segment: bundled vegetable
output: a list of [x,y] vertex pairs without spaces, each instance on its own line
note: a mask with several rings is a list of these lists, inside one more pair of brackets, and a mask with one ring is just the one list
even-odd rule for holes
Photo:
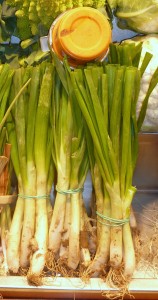
[[[71,269],[75,270],[81,261],[85,264],[89,263],[90,257],[88,248],[85,244],[86,234],[85,223],[86,214],[82,197],[82,192],[84,183],[88,169],[88,157],[86,153],[86,146],[82,116],[80,110],[78,110],[77,103],[70,103],[70,99],[67,94],[65,89],[57,73],[55,76],[54,88],[54,92],[52,104],[52,130],[54,145],[52,152],[56,167],[57,175],[56,193],[53,213],[49,231],[49,249],[52,257],[56,259],[60,258],[60,264],[66,265]],[[89,222],[86,220],[87,226]],[[87,243],[88,245],[88,236],[87,238]]]
[[0,242],[1,246],[0,257],[0,271],[2,275],[6,275],[9,271],[7,259],[7,237],[11,222],[11,210],[9,204],[15,200],[16,196],[12,194],[11,178],[12,176],[12,165],[10,162],[10,158],[11,146],[8,142],[6,132],[5,123],[10,112],[13,106],[17,100],[20,95],[28,84],[28,81],[17,94],[13,100],[11,105],[8,104],[8,99],[12,83],[13,76],[15,71],[11,69],[9,65],[5,64],[0,66],[0,104],[1,108],[0,113]]
[[73,114],[73,132],[71,150],[71,158],[70,165],[71,169],[70,176],[70,189],[72,193],[70,197],[71,206],[70,217],[69,243],[68,266],[73,269],[76,269],[80,262],[87,266],[90,261],[90,253],[88,247],[88,237],[84,219],[85,219],[84,214],[84,205],[82,193],[88,169],[89,169],[86,142],[86,138],[84,130],[84,123],[82,115],[75,98],[71,103]]
[[[49,114],[52,85],[52,78],[53,68],[52,64],[43,64],[34,68],[18,69],[15,72],[12,88],[11,97],[17,89],[21,87],[26,80],[31,77],[31,84],[17,102],[14,109],[7,122],[7,127],[9,140],[12,145],[12,150],[11,154],[14,167],[18,182],[18,197],[8,237],[7,254],[7,259],[9,268],[12,272],[17,273],[20,267],[26,268],[30,266],[30,272],[30,276],[39,276],[45,265],[45,257],[47,249],[48,222],[47,209],[50,200],[50,191],[53,180],[53,168],[51,160],[51,140],[49,136]],[[31,266],[30,265],[31,253],[32,255]],[[42,117],[43,122],[40,121]]]
[[64,225],[65,212],[67,199],[67,195],[66,191],[69,190],[70,180],[70,156],[71,150],[72,128],[72,113],[70,105],[70,102],[58,76],[56,73],[55,78],[54,91],[53,95],[52,108],[52,132],[54,144],[54,148],[52,152],[57,172],[57,192],[56,194],[54,208],[49,230],[49,248],[54,256],[54,257],[58,257],[59,251],[60,249],[62,236]]
[[[94,209],[97,208],[97,211],[101,211],[99,212],[104,215],[110,216],[110,210],[111,212],[109,198],[107,197],[104,185],[100,171],[95,159],[94,154],[94,149],[92,140],[89,132],[87,132],[86,137],[87,137],[87,141],[88,153],[90,162],[90,166],[92,181],[95,197],[95,205]],[[110,235],[110,226],[105,226],[101,222],[97,222],[97,247],[96,249],[94,258],[88,267],[88,272],[92,277],[96,277],[100,276],[109,260]],[[96,212],[95,214],[95,219],[96,217]],[[86,131],[88,130],[87,128]]]
[[[96,182],[95,188],[101,191],[101,200],[97,202],[97,215],[98,221],[102,227],[102,236],[99,232],[99,238],[104,238],[98,244],[98,249],[94,260],[88,269],[90,274],[100,273],[102,266],[110,260],[110,264],[112,268],[119,268],[124,261],[124,273],[126,277],[131,277],[135,268],[135,255],[129,221],[131,203],[136,190],[132,185],[133,174],[138,154],[138,134],[145,114],[146,106],[150,94],[157,82],[157,70],[150,84],[150,88],[145,98],[143,107],[137,121],[136,114],[136,105],[140,88],[140,84],[141,72],[146,64],[145,61],[140,72],[137,67],[105,64],[99,66],[91,65],[86,68],[81,69],[69,70],[69,74],[75,95],[88,127],[94,146],[94,156],[97,165],[91,164],[93,168],[93,174],[97,174],[95,181],[92,175],[93,182]],[[124,57],[128,58],[128,51]],[[103,249],[106,243],[105,254]],[[69,96],[72,97],[72,89]]]
[[[129,209],[135,190],[132,186],[131,172],[127,171],[132,168],[132,163],[133,159],[128,154],[132,155],[131,146],[133,137],[130,134],[131,118],[130,116],[136,102],[135,98],[137,94],[133,95],[134,86],[138,80],[137,69],[126,69],[119,67],[107,66],[104,73],[103,68],[100,72],[100,83],[95,75],[95,69],[86,69],[84,72],[83,82],[86,81],[87,90],[83,87],[84,98],[90,111],[83,109],[83,98],[79,98],[78,87],[77,71],[71,74],[75,90],[78,95],[77,99],[83,112],[90,130],[95,148],[95,158],[100,170],[103,180],[105,188],[105,203],[110,203],[109,208],[111,209],[109,218],[109,209],[101,210],[106,214],[104,215],[97,209],[98,220],[105,228],[110,226],[110,235],[111,235],[109,247],[110,265],[115,268],[121,266],[123,254],[124,250],[125,275],[131,275],[135,267],[135,261],[131,235],[128,222],[129,214]],[[99,96],[104,89],[103,85],[107,80],[109,80],[107,84],[108,88],[108,121],[105,127],[103,120],[106,120],[104,113],[103,106],[104,105]],[[114,95],[108,86],[113,85]],[[130,244],[130,253],[126,250]],[[92,103],[92,109],[90,109],[90,103]],[[127,237],[130,239],[127,243],[126,239]],[[122,238],[125,243],[122,245]],[[94,125],[92,125],[92,115]],[[120,102],[117,100],[119,95]],[[79,89],[81,85],[79,81]],[[128,233],[126,238],[126,230]],[[113,73],[113,81],[112,78],[112,71]]]
[[[29,276],[40,276],[44,268],[46,261],[46,255],[48,247],[48,209],[50,202],[50,193],[54,175],[53,162],[51,158],[52,139],[50,136],[50,109],[52,93],[53,81],[53,64],[47,64],[44,70],[43,78],[42,78],[40,91],[36,109],[36,118],[34,136],[34,138],[32,134],[32,140],[34,141],[34,145],[32,145],[32,150],[34,154],[36,173],[36,180],[35,184],[36,190],[36,208],[35,230],[34,241],[33,245],[34,251],[33,255],[31,259],[31,264],[29,272]],[[30,136],[28,136],[28,142],[30,142]],[[30,106],[30,113],[32,110]],[[30,128],[32,130],[31,125]]]
[[0,64],[0,175],[1,181],[0,185],[1,189],[1,195],[6,195],[8,191],[8,183],[9,173],[7,164],[8,164],[10,156],[10,146],[6,145],[7,141],[7,139],[5,123],[7,116],[6,112],[8,108],[8,97],[9,95],[12,82],[12,79],[14,74],[14,70],[12,70],[8,64]]
[[[39,65],[16,69],[14,73],[3,70],[8,81],[11,75],[10,93],[1,87],[0,93],[5,90],[6,96],[2,107],[9,98],[10,107],[6,117],[2,123],[6,122],[7,131],[9,142],[12,146],[11,156],[18,183],[18,197],[11,222],[8,211],[1,215],[2,238],[4,246],[3,254],[7,272],[20,273],[20,269],[26,269],[29,281],[38,284],[43,270],[64,275],[66,273],[80,276],[85,269],[89,277],[98,277],[108,271],[109,267],[115,270],[121,270],[123,264],[125,278],[131,278],[135,268],[135,252],[129,220],[132,202],[136,189],[132,184],[133,176],[138,154],[138,135],[143,123],[150,95],[158,82],[158,68],[154,72],[143,100],[140,111],[136,114],[136,109],[140,93],[141,79],[152,56],[148,53],[144,55],[144,59],[140,63],[142,44],[128,43],[110,45],[108,60],[102,63],[92,63],[72,70],[65,59],[62,65],[54,54],[54,63],[44,62]],[[95,202],[92,210],[96,212],[94,217],[93,213],[88,217],[83,197],[83,189],[87,173],[90,168]],[[54,182],[54,203],[50,202],[50,192]],[[7,246],[4,231],[9,230]],[[95,242],[95,230],[97,226],[97,246]],[[2,76],[0,83],[5,81]]]
[[14,200],[14,197],[10,195],[9,197],[9,195],[11,191],[11,172],[10,157],[11,145],[9,144],[5,144],[3,154],[7,162],[0,176],[0,243],[1,247],[0,254],[0,274],[3,275],[7,275],[9,271],[7,261],[6,248],[7,250],[7,237],[11,222],[11,209],[9,204]]
[[[6,253],[6,257],[8,270],[16,274],[20,272],[20,268],[29,269],[27,274],[30,282],[37,283],[46,264],[46,255],[49,248],[56,258],[66,259],[66,263],[68,267],[74,269],[78,268],[81,261],[86,267],[90,260],[90,252],[88,248],[88,238],[91,238],[91,233],[87,234],[87,227],[92,228],[86,212],[82,198],[82,192],[84,183],[88,169],[88,157],[86,153],[86,146],[82,114],[78,108],[78,103],[70,103],[70,100],[58,76],[54,71],[53,64],[44,62],[42,64],[35,67],[20,68],[15,70],[11,90],[9,96],[10,106],[7,112],[7,118],[3,119],[3,123],[6,122],[8,138],[12,146],[11,151],[11,157],[18,184],[18,196],[9,230]],[[50,203],[50,191],[53,185],[54,169],[53,159],[55,163],[57,172],[57,178],[56,195],[54,208],[52,216],[52,207]],[[49,231],[49,245],[48,242],[48,229]],[[72,109],[75,113],[72,117]],[[21,91],[16,95],[17,90]]]

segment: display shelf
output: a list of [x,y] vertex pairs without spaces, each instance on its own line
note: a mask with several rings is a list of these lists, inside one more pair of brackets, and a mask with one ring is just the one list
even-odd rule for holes
[[[111,289],[100,279],[90,279],[89,283],[83,283],[80,279],[70,278],[58,278],[54,279],[50,278],[46,279],[46,285],[36,287],[28,285],[27,281],[25,277],[0,277],[0,292],[4,298],[8,297],[31,298],[45,298],[68,299],[80,299],[78,298],[87,299],[105,299],[106,295],[109,291],[117,294],[117,290]],[[135,276],[138,277],[131,280],[129,287],[130,294],[134,296],[136,300],[137,299],[153,299],[157,299],[158,291],[158,279],[154,278],[150,278],[146,276],[142,278],[143,274],[139,274],[139,272],[136,272]],[[126,295],[125,299],[130,299],[130,295]]]
[[[86,283],[78,278],[65,278],[59,277],[53,278],[49,277],[44,279],[44,285],[36,287],[28,284],[26,276],[0,276],[0,293],[3,298],[34,298],[69,299],[105,299],[105,295],[110,292],[117,293],[118,289],[111,288],[101,279],[92,278]],[[156,217],[158,209],[158,191],[148,191],[142,190],[137,192],[133,201],[133,208],[135,212],[138,224],[138,228],[144,236],[144,238],[152,236],[153,232],[153,226],[151,226],[151,218],[153,222]],[[158,274],[147,261],[146,264],[139,264],[128,287],[130,294],[134,296],[135,299],[158,299]],[[123,299],[130,299],[130,295],[128,295]],[[152,216],[150,215],[152,210]],[[141,270],[138,268],[141,266]]]

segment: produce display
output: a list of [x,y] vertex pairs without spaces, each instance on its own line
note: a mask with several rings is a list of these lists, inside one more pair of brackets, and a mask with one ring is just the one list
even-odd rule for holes
[[[53,52],[41,52],[39,37],[48,34],[49,28],[54,20],[60,13],[72,8],[86,6],[98,9],[107,17],[112,27],[112,18],[114,14],[120,18],[132,11],[135,14],[144,11],[154,15],[155,8],[158,4],[154,1],[149,7],[147,0],[142,5],[135,0],[132,8],[124,1],[63,1],[19,1],[4,0],[0,2],[1,13],[0,50],[0,276],[25,276],[31,285],[42,285],[45,277],[63,277],[80,278],[85,282],[92,278],[101,278],[107,282],[110,287],[125,288],[131,280],[137,264],[138,249],[134,239],[138,237],[132,222],[135,218],[133,213],[132,204],[137,188],[132,184],[139,151],[139,132],[144,131],[158,131],[157,112],[158,103],[157,96],[158,71],[157,56],[157,30],[155,26],[151,35],[140,36],[117,43],[113,43],[109,40],[109,50],[105,60],[91,60],[73,67],[66,54],[62,60]],[[88,206],[84,198],[87,176],[90,176],[91,188]],[[12,204],[1,205],[1,196],[11,195],[17,197]],[[21,39],[17,44],[11,44],[12,34]],[[130,19],[128,26],[142,32],[148,32],[133,25]],[[143,25],[148,27],[144,14]]]

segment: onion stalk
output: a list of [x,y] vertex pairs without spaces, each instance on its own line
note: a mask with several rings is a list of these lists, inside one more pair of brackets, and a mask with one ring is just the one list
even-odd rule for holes
[[[47,196],[49,196],[47,188],[48,188],[47,182],[49,177],[49,170],[48,166],[51,158],[51,156],[47,151],[47,145],[51,154],[51,148],[48,143],[50,142],[49,134],[50,132],[49,127],[50,123],[50,109],[52,93],[53,79],[53,65],[49,64],[46,68],[43,76],[40,91],[38,103],[37,107],[35,127],[34,145],[34,149],[36,172],[36,179],[37,177],[36,186],[36,192],[37,196],[36,201],[36,219],[35,236],[34,236],[37,249],[33,254],[30,267],[29,274],[36,277],[40,276],[44,268],[46,261],[46,256],[48,245],[48,226],[47,203]],[[46,153],[49,155],[46,157]],[[46,161],[49,159],[49,162]]]
[[52,102],[52,133],[54,145],[52,152],[57,172],[57,177],[56,192],[54,208],[50,226],[49,231],[49,248],[55,257],[58,257],[62,239],[62,235],[64,226],[65,212],[67,199],[67,195],[66,191],[69,190],[70,184],[70,158],[71,150],[72,128],[72,113],[69,99],[66,92],[62,85],[57,72],[55,76],[54,88],[54,92]]
[[[9,271],[8,267],[7,258],[7,253],[6,255],[7,249],[7,235],[10,227],[11,219],[11,211],[9,203],[4,206],[0,207],[1,212],[0,213],[0,236],[2,251],[3,262],[1,265],[0,271],[2,274],[3,275],[7,275]],[[4,149],[4,156],[7,157],[8,160],[6,165],[1,175],[0,176],[0,196],[4,196],[9,194],[10,192],[10,178],[11,174],[10,169],[11,169],[10,164],[10,159],[11,145],[9,144],[5,144]]]
[[[14,105],[26,88],[30,81],[30,79],[19,89],[17,94],[13,100],[12,98],[12,102],[9,106],[9,95],[11,92],[11,88],[13,83],[14,70],[11,69],[9,65],[5,64],[1,66],[0,77],[0,87],[1,103],[0,124],[0,147],[2,152],[1,153],[3,152],[3,148],[7,150],[9,145],[4,146],[5,142],[6,134],[6,129],[4,126],[8,127],[7,126],[6,122],[9,122],[9,115]],[[2,221],[2,229],[3,241],[4,255],[5,259],[6,273],[9,269],[9,263],[10,263],[7,257],[7,253],[8,249],[9,241],[7,241],[7,248],[6,245],[5,237],[6,233],[6,229],[10,230],[11,221],[10,212],[10,208],[9,206],[5,208],[4,207],[2,214],[1,223]],[[9,170],[7,171],[8,173],[7,178],[8,178],[10,171],[7,166],[1,175],[2,176],[4,176],[4,172],[6,175],[6,170]],[[7,182],[4,182],[4,186],[5,190],[4,189],[3,194],[5,194],[9,191],[7,191],[5,186],[9,186]],[[13,255],[15,259],[14,263],[16,264],[18,257],[16,250],[15,250],[15,256]],[[15,234],[17,233],[17,237],[19,233],[20,224],[17,224],[17,230]],[[18,174],[18,164],[16,160],[14,165],[17,165],[17,169],[15,166],[15,168]],[[14,146],[12,148],[12,152],[16,151],[17,149],[15,151]],[[16,249],[17,245],[15,241],[15,247],[14,249]],[[8,149],[4,158],[8,155],[8,153],[7,155]],[[22,208],[20,211],[24,212],[23,211]],[[11,260],[12,262],[12,257]]]

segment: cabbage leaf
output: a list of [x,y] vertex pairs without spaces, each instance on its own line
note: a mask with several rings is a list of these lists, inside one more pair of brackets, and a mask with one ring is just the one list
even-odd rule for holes
[[109,5],[115,10],[114,12],[116,16],[118,19],[118,26],[124,29],[131,29],[137,32],[144,33],[158,33],[158,0],[142,0],[144,1],[136,0],[131,1],[127,0],[107,0],[109,1]]

